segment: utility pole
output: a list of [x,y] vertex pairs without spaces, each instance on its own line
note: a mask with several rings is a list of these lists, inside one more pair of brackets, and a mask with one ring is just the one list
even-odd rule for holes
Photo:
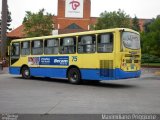
[[7,13],[8,9],[7,0],[2,0],[2,15],[1,19],[2,17],[1,28],[1,59],[4,58],[6,58],[6,48],[7,38],[6,34],[7,30]]

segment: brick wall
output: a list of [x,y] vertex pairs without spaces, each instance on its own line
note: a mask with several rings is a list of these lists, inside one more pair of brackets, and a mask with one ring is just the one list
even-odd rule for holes
[[55,28],[58,29],[66,29],[66,26],[67,28],[70,24],[74,23],[81,27],[82,29],[87,30],[88,30],[88,25],[92,24],[91,23],[90,12],[91,14],[91,4],[90,0],[84,0],[84,6],[83,10],[84,8],[83,12],[84,12],[83,14],[83,18],[65,18],[65,0],[58,0],[58,12],[57,17],[55,21]]

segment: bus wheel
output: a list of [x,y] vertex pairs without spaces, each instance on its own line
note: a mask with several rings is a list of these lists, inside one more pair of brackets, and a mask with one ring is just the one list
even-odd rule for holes
[[28,79],[31,77],[30,74],[30,69],[26,66],[22,68],[22,72],[21,73],[23,78]]
[[71,68],[70,70],[69,68],[68,75],[68,79],[70,83],[75,84],[80,84],[81,80],[81,78],[80,71],[76,68]]

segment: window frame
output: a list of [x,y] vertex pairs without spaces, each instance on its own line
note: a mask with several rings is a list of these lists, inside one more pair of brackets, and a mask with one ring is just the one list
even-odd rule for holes
[[[76,54],[77,50],[76,52],[77,42],[77,37],[75,36],[68,36],[59,38],[60,39],[59,46],[59,53],[61,54]],[[73,38],[73,43],[75,44],[71,45],[65,45],[65,46],[61,44],[63,44],[63,40],[66,38]],[[63,49],[65,49],[61,47],[74,47],[74,52],[72,53],[63,53],[62,50]]]
[[[22,41],[21,43],[21,55],[30,55],[31,53],[31,44],[30,43],[32,42],[28,41]],[[22,45],[24,42],[28,42],[29,44],[28,43],[29,47],[27,48],[22,48],[24,46]],[[29,49],[29,54],[22,54],[22,50],[25,49],[25,50]]]
[[12,55],[12,52],[13,48],[10,49],[12,50],[10,51],[11,53],[11,57],[15,57],[13,56],[18,57],[19,57],[21,53],[21,48],[20,50],[21,46],[20,42],[13,42],[11,45],[11,47],[12,47],[13,47],[13,43],[14,44],[18,43],[20,45],[15,45],[15,46],[19,46],[19,54],[17,55]]
[[[43,42],[43,39],[33,40],[31,41],[31,55],[43,55],[44,54],[44,42]],[[33,54],[33,49],[40,49],[41,48],[42,49],[42,53],[39,54]],[[35,43],[33,42],[40,41],[41,45],[40,47],[34,47],[34,45]],[[34,44],[33,43],[34,43]]]
[[[98,53],[113,53],[114,49],[114,40],[115,42],[114,38],[114,34],[115,33],[111,32],[106,33],[108,32],[104,33],[97,34],[97,54]],[[100,43],[98,42],[102,39],[100,39],[101,35],[109,35],[107,34],[112,35],[112,39],[109,39],[113,41],[111,42],[110,43],[112,43],[112,51],[110,52],[109,51],[107,52],[108,51],[100,52],[98,49],[99,49],[99,45],[102,44],[104,45],[107,44],[105,45],[110,44],[108,43]]]
[[[45,49],[48,48],[56,48],[57,47],[58,51],[57,53],[52,53],[50,54],[58,54],[59,52],[59,39],[57,38],[47,38],[49,39],[45,39],[44,42],[44,54],[49,55],[50,53],[47,53],[46,53]],[[51,46],[47,46],[47,42],[50,40],[57,40],[58,41],[58,45],[56,46],[56,45]]]
[[[77,49],[77,53],[80,54],[91,54],[96,53],[96,48],[97,50],[96,45],[96,41],[97,37],[96,32],[95,34],[91,34],[81,35],[78,36]],[[84,52],[84,49],[83,52],[79,52],[79,46],[87,46],[88,45],[95,46],[93,49],[95,50],[92,52]],[[81,38],[85,36],[91,36],[92,38],[92,44],[78,44],[82,41]]]
[[[123,48],[125,49],[125,48],[133,50],[137,50],[141,49],[141,40],[140,42],[141,38],[140,40],[140,35],[134,32],[126,31],[122,31],[121,34],[121,43]],[[139,38],[139,42],[138,40],[139,44],[139,47],[137,48],[131,48],[134,46],[130,47],[126,46],[125,44],[126,44],[124,40],[123,39],[123,34],[126,33],[130,33],[130,37],[132,33],[132,35],[137,35]],[[133,44],[133,43],[132,42],[132,44]]]

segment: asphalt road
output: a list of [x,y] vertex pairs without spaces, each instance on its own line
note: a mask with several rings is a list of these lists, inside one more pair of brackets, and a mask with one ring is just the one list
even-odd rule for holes
[[66,80],[62,80],[50,79],[47,80],[43,78],[38,78],[27,80],[22,79],[20,76],[14,76],[7,74],[0,74],[0,113],[34,113],[43,114],[47,113],[52,114],[62,113],[69,114],[79,114],[84,113],[91,114],[96,113],[100,114],[119,113],[160,113],[160,76],[155,76],[152,74],[143,74],[141,78],[128,80],[112,81],[103,81],[99,84],[91,84],[75,85],[69,84]]

